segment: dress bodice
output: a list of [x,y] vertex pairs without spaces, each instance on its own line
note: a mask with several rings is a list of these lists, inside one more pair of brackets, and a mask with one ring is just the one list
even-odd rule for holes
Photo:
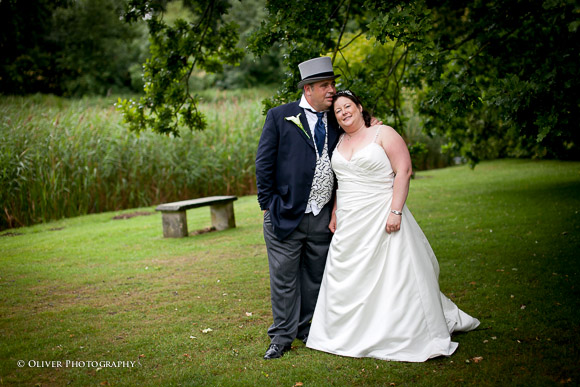
[[392,188],[394,179],[394,173],[389,159],[383,148],[377,143],[373,141],[353,154],[350,160],[346,160],[337,147],[334,152],[332,157],[331,164],[338,180],[339,190],[350,189],[356,190],[361,188],[383,190]]

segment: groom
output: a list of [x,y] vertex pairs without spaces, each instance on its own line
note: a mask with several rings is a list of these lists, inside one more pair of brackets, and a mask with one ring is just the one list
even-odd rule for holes
[[331,217],[334,176],[330,164],[330,156],[338,141],[339,129],[333,115],[327,112],[331,105],[333,96],[336,92],[334,73],[330,57],[319,57],[299,64],[301,79],[297,87],[304,89],[301,100],[277,107],[268,111],[258,147],[256,161],[256,173],[259,205],[264,212],[263,232],[268,254],[273,323],[268,330],[271,343],[265,354],[264,359],[280,358],[290,348],[294,339],[298,338],[306,342],[332,235],[328,227]]

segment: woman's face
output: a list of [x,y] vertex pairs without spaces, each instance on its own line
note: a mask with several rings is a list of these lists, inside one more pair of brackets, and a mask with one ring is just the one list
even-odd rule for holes
[[336,117],[339,124],[342,128],[348,128],[352,127],[357,128],[361,126],[360,121],[364,122],[362,115],[362,106],[355,104],[350,98],[340,96],[335,102],[334,105],[334,112]]

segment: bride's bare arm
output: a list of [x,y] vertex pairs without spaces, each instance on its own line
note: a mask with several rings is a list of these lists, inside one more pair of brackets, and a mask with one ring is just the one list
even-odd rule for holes
[[[406,144],[402,137],[392,128],[388,126],[382,126],[379,137],[380,143],[384,149],[391,163],[395,176],[393,190],[393,196],[390,210],[401,212],[405,203],[408,193],[410,180],[412,173],[412,167],[410,155]],[[402,215],[398,215],[390,211],[387,221],[386,229],[387,233],[398,231],[400,227]]]

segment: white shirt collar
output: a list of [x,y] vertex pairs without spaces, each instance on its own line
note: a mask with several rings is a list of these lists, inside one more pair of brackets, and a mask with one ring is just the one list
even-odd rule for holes
[[[312,107],[307,100],[304,94],[303,93],[299,104],[299,106],[302,108],[309,110],[313,112],[314,112],[318,111]],[[322,112],[325,112],[326,114],[327,110],[326,110]]]

